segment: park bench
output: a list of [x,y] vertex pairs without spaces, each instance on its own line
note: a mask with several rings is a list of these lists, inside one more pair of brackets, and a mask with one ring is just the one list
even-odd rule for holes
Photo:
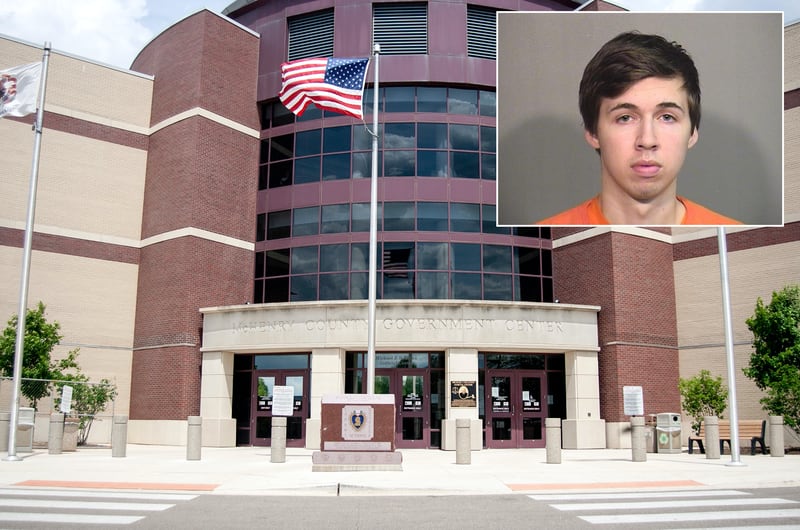
[[[738,424],[739,428],[739,439],[750,439],[751,454],[756,454],[756,444],[760,445],[762,454],[766,454],[765,441],[766,420],[739,420]],[[724,453],[724,446],[726,442],[731,449],[731,429],[729,420],[719,420],[719,430],[720,454]],[[698,445],[701,453],[705,453],[704,443],[705,439],[705,426],[704,422],[701,426],[699,434],[692,433],[688,439],[688,450],[689,454],[693,454],[693,446],[696,441]]]

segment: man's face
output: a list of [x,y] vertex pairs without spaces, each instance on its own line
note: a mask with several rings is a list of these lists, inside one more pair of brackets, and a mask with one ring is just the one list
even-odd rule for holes
[[681,78],[663,78],[651,77],[638,81],[617,98],[605,98],[601,101],[596,134],[585,131],[586,142],[600,151],[603,193],[613,193],[623,198],[622,193],[640,203],[649,203],[659,198],[674,197],[676,188],[676,179],[684,161],[687,150],[696,143],[698,136],[697,130],[692,131],[688,109],[688,98]]

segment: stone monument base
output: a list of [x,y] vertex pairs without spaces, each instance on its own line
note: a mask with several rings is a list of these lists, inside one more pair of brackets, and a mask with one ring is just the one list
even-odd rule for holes
[[328,472],[333,471],[402,471],[402,453],[395,451],[390,452],[378,451],[315,451],[312,455],[312,471]]

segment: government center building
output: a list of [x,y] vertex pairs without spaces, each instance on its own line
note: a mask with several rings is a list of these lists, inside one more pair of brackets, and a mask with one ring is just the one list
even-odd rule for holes
[[[55,355],[80,347],[80,366],[91,379],[111,378],[119,389],[113,413],[128,415],[128,443],[179,444],[186,442],[187,417],[202,416],[202,445],[220,447],[270,445],[273,387],[294,387],[294,410],[287,423],[287,446],[319,449],[323,395],[367,393],[368,272],[372,138],[361,120],[311,107],[298,118],[280,103],[281,62],[312,57],[366,57],[375,41],[381,45],[375,392],[395,395],[397,448],[455,449],[455,420],[470,419],[473,449],[545,447],[545,417],[561,418],[563,448],[629,447],[629,419],[623,407],[623,386],[642,386],[646,414],[681,411],[678,378],[695,376],[703,367],[724,377],[726,367],[716,229],[506,227],[497,225],[496,12],[510,3],[499,1],[238,0],[219,14],[204,9],[174,24],[147,44],[127,71],[55,51],[50,60],[28,306],[44,301],[49,319],[59,321],[64,338]],[[756,299],[797,281],[800,268],[800,28],[785,27],[785,123],[784,226],[728,229],[736,362],[746,365],[752,346],[744,320],[752,314]],[[0,183],[0,315],[16,314],[33,138],[30,117],[0,119],[4,150],[4,177]],[[0,69],[41,60],[42,47],[1,37]],[[510,4],[522,11],[616,9],[612,3],[522,0]],[[763,418],[758,390],[738,369],[739,418]],[[369,123],[374,97],[369,68],[364,117]],[[107,440],[111,422],[99,423],[93,439]]]

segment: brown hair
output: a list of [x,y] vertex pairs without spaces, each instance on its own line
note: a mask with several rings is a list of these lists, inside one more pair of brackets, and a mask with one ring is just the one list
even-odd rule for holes
[[692,130],[698,129],[701,115],[699,75],[692,59],[683,47],[658,35],[649,35],[636,32],[625,32],[605,43],[586,66],[579,88],[579,106],[585,129],[592,134],[596,134],[600,105],[603,98],[613,98],[619,96],[635,83],[649,77],[672,78],[681,78],[688,97],[688,109]]

